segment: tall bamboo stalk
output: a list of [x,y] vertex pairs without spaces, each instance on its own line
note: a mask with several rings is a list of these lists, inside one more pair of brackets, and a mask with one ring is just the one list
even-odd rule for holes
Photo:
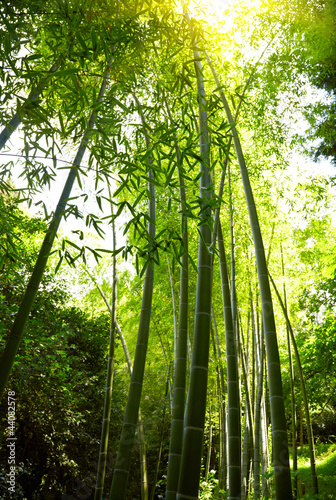
[[[137,431],[138,435],[139,450],[140,458],[141,480],[141,500],[148,500],[148,484],[147,471],[146,448],[144,429],[142,419],[141,412],[140,408],[139,410]],[[132,376],[132,372],[133,368],[131,359],[127,345],[126,340],[123,334],[117,319],[116,319],[115,323],[117,332],[122,345],[127,364],[130,377]],[[92,280],[96,286],[109,311],[110,315],[112,312],[112,308],[103,291],[93,275],[92,275],[85,266],[85,270]]]
[[237,360],[236,352],[231,305],[231,300],[227,266],[221,225],[219,222],[218,241],[218,246],[220,266],[221,283],[224,315],[226,351],[227,369],[228,414],[228,471],[229,493],[229,500],[241,499],[241,430],[240,397]]
[[310,462],[314,495],[318,495],[318,481],[316,468],[316,464],[313,433],[311,420],[310,418],[309,405],[307,395],[305,382],[301,362],[300,357],[291,323],[288,316],[286,308],[284,304],[273,279],[269,273],[269,276],[273,286],[283,313],[285,317],[294,350],[299,375],[302,394],[304,405],[307,428],[309,450],[310,456]]
[[216,72],[207,53],[207,59],[217,85],[220,89],[220,94],[225,110],[228,121],[231,126],[231,131],[241,175],[250,221],[250,225],[254,242],[258,276],[262,305],[263,320],[266,344],[269,380],[273,451],[274,477],[276,495],[279,500],[284,498],[291,500],[292,496],[291,482],[288,447],[285,410],[282,386],[280,362],[271,293],[268,277],[265,253],[256,208],[247,170],[240,142],[232,114]]
[[[249,421],[249,417],[247,409],[247,399],[245,396],[245,421],[244,432],[242,438],[243,442],[242,451],[242,476],[241,495],[242,499],[246,499],[248,495],[249,483],[249,479],[250,459],[251,459],[249,446],[250,434]],[[250,315],[248,312],[248,324],[246,340],[246,375],[248,382],[249,386],[250,400],[252,405],[251,391],[249,382],[250,380],[250,353],[249,330]],[[241,337],[244,341],[243,331]],[[244,342],[242,342],[242,346],[244,349]]]
[[[166,408],[167,404],[166,404],[168,392],[170,384],[170,374],[168,373],[166,385],[165,396],[165,402],[164,407],[162,413],[160,441],[159,449],[156,462],[154,477],[154,479],[152,487],[150,496],[150,500],[154,500],[154,496],[157,483],[158,476],[160,463],[161,460],[162,450],[164,443],[164,433],[166,417]],[[169,398],[169,402],[171,403],[171,398]]]
[[[110,493],[109,500],[121,500],[125,498],[131,458],[131,454],[138,418],[148,343],[152,301],[154,282],[154,262],[150,257],[150,252],[152,251],[155,239],[156,229],[156,217],[155,196],[154,175],[152,168],[152,155],[149,156],[148,189],[149,193],[148,210],[149,219],[148,226],[148,247],[149,253],[148,257],[149,261],[146,268],[139,325],[137,342],[132,374],[126,408],[117,457]],[[134,96],[142,121],[147,149],[149,149],[149,139],[146,130],[146,125],[138,99]]]
[[[104,404],[102,425],[100,446],[97,473],[97,478],[96,483],[94,500],[101,500],[103,495],[107,457],[108,441],[109,435],[110,419],[112,400],[113,373],[114,363],[115,338],[116,324],[117,289],[116,254],[115,256],[116,241],[115,223],[113,217],[112,217],[112,243],[113,257],[112,272],[113,278],[112,287],[111,318],[109,347],[106,380],[106,384]],[[113,216],[113,207],[111,203],[112,215]]]
[[212,306],[212,318],[214,329],[216,343],[215,356],[218,360],[219,364],[220,386],[220,396],[221,406],[220,410],[221,422],[221,431],[220,435],[221,443],[222,455],[222,459],[220,463],[219,484],[219,490],[227,490],[227,468],[228,464],[227,455],[228,451],[227,448],[227,417],[226,404],[225,397],[226,399],[225,383],[223,366],[223,362],[217,325],[213,304]]
[[177,320],[176,305],[174,287],[174,283],[173,276],[171,270],[169,261],[168,256],[166,258],[167,262],[170,284],[172,299],[173,312],[174,328],[174,359],[175,361],[177,350],[177,339],[178,335]]
[[196,41],[192,31],[192,40],[197,83],[197,88],[199,107],[199,137],[200,155],[202,159],[200,163],[200,200],[201,198],[198,250],[198,269],[193,347],[189,388],[184,423],[181,465],[177,497],[178,500],[189,500],[198,498],[199,481],[201,464],[206,405],[208,370],[211,311],[212,275],[211,232],[210,225],[211,210],[209,205],[212,195],[209,189],[211,184],[210,167],[210,149],[208,133],[207,116],[204,82],[201,63]]
[[209,430],[208,443],[207,456],[205,470],[205,481],[207,482],[208,480],[210,468],[211,455],[212,443],[212,407],[210,402],[209,409]]
[[[182,170],[180,148],[176,137],[175,144],[176,158],[178,167],[179,187],[181,218],[181,236],[184,248],[184,252],[181,259],[180,276],[180,290],[179,309],[178,332],[175,356],[172,409],[172,420],[171,424],[169,453],[166,488],[166,500],[175,500],[177,491],[179,477],[182,447],[185,401],[187,361],[188,323],[188,284],[189,280],[188,265],[188,219],[185,214],[186,210],[186,193],[184,179],[182,175]],[[173,119],[169,104],[165,98],[166,108],[170,122],[173,124]]]
[[257,392],[255,408],[255,433],[254,456],[254,496],[255,500],[258,500],[260,496],[260,464],[261,460],[260,458],[261,426],[261,407],[263,391],[263,368],[264,364],[263,355],[263,349],[260,342],[258,337],[255,338],[257,360],[258,358],[257,368]]
[[71,168],[55,211],[54,216],[50,224],[42,245],[30,279],[7,341],[6,346],[1,358],[0,367],[0,398],[5,389],[14,361],[15,357],[21,341],[26,323],[45,270],[50,252],[55,238],[75,180],[78,173],[77,169],[80,165],[84,155],[90,139],[90,132],[94,127],[97,108],[104,95],[109,78],[113,57],[111,57],[107,64],[107,68],[104,75],[97,101],[89,119],[88,126],[76,155],[75,159]]
[[[292,445],[293,467],[294,476],[293,481],[293,494],[294,500],[296,500],[297,496],[297,442],[296,405],[295,398],[294,375],[294,371],[292,355],[290,338],[290,334],[288,325],[286,320],[286,330],[287,338],[288,356],[289,364],[290,384],[291,397],[292,413]],[[283,302],[288,316],[287,296],[285,282],[285,269],[284,262],[282,244],[281,247],[281,258],[282,264],[283,286],[283,295],[284,299]]]

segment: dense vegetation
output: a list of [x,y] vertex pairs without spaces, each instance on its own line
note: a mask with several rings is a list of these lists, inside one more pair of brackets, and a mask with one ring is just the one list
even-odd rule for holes
[[[1,498],[127,499],[256,498],[332,498],[334,488],[336,419],[335,372],[336,239],[333,178],[311,166],[306,157],[335,159],[334,115],[335,45],[332,23],[336,18],[334,0],[302,2],[235,2],[211,25],[191,8],[176,1],[19,0],[0,5],[0,96],[2,113],[0,182],[1,410]],[[8,441],[15,449],[15,470],[10,477]],[[9,427],[14,407],[15,425]]]

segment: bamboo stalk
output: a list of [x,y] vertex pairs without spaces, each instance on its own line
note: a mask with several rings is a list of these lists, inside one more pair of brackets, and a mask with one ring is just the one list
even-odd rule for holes
[[286,308],[283,302],[273,279],[271,275],[269,274],[270,279],[278,299],[280,305],[286,320],[290,335],[292,344],[293,346],[298,369],[303,399],[307,426],[308,441],[310,456],[310,460],[312,479],[314,495],[318,495],[318,481],[316,468],[316,464],[313,433],[311,420],[310,418],[309,405],[307,395],[305,382],[301,362],[300,357],[291,323],[288,316]]
[[[186,210],[186,193],[184,179],[182,173],[181,157],[179,144],[175,136],[175,144],[176,158],[178,167],[179,187],[181,218],[181,236],[184,248],[184,253],[181,258],[180,277],[180,288],[179,311],[178,332],[174,363],[173,399],[172,400],[172,420],[170,434],[169,454],[166,487],[166,500],[175,500],[177,492],[179,478],[182,448],[184,418],[186,383],[187,361],[188,325],[188,289],[189,283],[188,260],[188,219],[185,214]],[[165,99],[166,107],[170,123],[173,124],[173,119],[171,111],[166,98]]]
[[[94,128],[96,112],[94,109],[91,114],[87,128],[66,181],[52,220],[50,224],[43,242],[30,279],[7,341],[6,346],[1,358],[0,365],[0,398],[6,387],[8,380],[23,334],[25,326],[46,267],[49,255],[68,201],[75,180],[77,175],[77,170],[80,165],[88,145],[90,137],[90,131]],[[112,56],[107,64],[107,68],[104,75],[97,101],[96,100],[95,108],[98,106],[104,95],[109,77],[113,58]]]
[[112,240],[113,260],[112,269],[113,278],[112,291],[111,320],[110,332],[109,349],[107,368],[105,396],[104,402],[103,417],[101,435],[99,455],[97,473],[97,477],[95,491],[94,500],[101,500],[103,495],[107,457],[108,441],[109,435],[110,419],[112,399],[113,376],[114,362],[115,341],[116,321],[117,293],[117,282],[116,259],[115,251],[116,247],[116,238],[115,225],[113,217],[113,206],[111,203],[112,219]]
[[[148,494],[147,464],[146,455],[146,447],[144,429],[142,420],[141,411],[139,408],[139,410],[137,431],[138,435],[139,449],[141,469],[141,500],[147,500]],[[127,345],[126,340],[123,334],[117,319],[115,323],[117,332],[122,345],[127,364],[130,377],[132,376],[132,372],[133,368],[131,359]],[[112,310],[111,306],[108,301],[103,291],[98,283],[93,276],[86,267],[83,267],[92,280],[96,286],[111,315]]]
[[222,355],[221,351],[220,342],[215,314],[213,304],[212,307],[212,318],[214,329],[216,344],[216,350],[215,354],[218,359],[219,364],[220,386],[221,413],[222,417],[222,437],[221,441],[222,449],[222,459],[221,463],[222,475],[220,475],[219,488],[226,491],[227,487],[227,468],[228,464],[227,455],[227,419],[226,417],[227,413],[226,408],[225,393],[226,395]]
[[[126,408],[117,457],[110,493],[109,500],[121,500],[125,498],[131,458],[131,454],[138,418],[144,373],[148,342],[154,281],[154,262],[149,261],[146,268],[139,325],[137,342],[132,374]],[[155,240],[156,227],[155,198],[154,173],[152,169],[152,156],[149,157],[148,188],[149,193],[148,212],[149,217],[148,228],[148,246],[150,252]],[[143,116],[141,112],[140,104],[136,96],[134,95],[135,100],[142,120],[147,150],[149,147],[149,139],[146,130],[146,124]]]
[[208,132],[206,104],[203,73],[196,41],[192,32],[192,40],[197,83],[197,89],[199,104],[199,133],[200,156],[202,160],[200,164],[200,199],[201,199],[198,248],[198,268],[193,346],[189,390],[185,414],[180,475],[177,496],[177,500],[189,500],[198,498],[199,481],[201,464],[206,404],[208,371],[211,312],[212,274],[212,255],[210,251],[211,241],[211,231],[209,225],[211,210],[209,204],[212,196],[209,188],[211,184],[210,167],[210,148]]
[[234,335],[230,293],[226,260],[221,224],[219,222],[218,235],[218,246],[220,265],[221,284],[222,292],[224,316],[227,369],[228,414],[228,471],[229,493],[229,500],[241,499],[241,428],[240,405],[240,397],[237,360]]
[[[297,449],[296,410],[295,396],[294,377],[294,371],[292,355],[290,339],[290,335],[289,328],[286,321],[286,331],[288,352],[289,362],[290,384],[291,397],[292,413],[292,444],[293,466],[294,477],[293,480],[293,494],[294,500],[296,500],[297,496]],[[283,287],[284,305],[288,316],[287,296],[285,282],[285,270],[283,253],[283,249],[281,244],[281,257],[282,265],[283,283]]]
[[206,53],[209,64],[220,93],[228,121],[231,126],[231,131],[241,174],[250,221],[250,225],[254,242],[258,276],[261,296],[267,355],[271,412],[274,471],[274,479],[277,499],[292,500],[292,495],[290,469],[287,438],[286,419],[282,386],[280,361],[276,333],[272,299],[268,277],[265,253],[255,204],[243,153],[231,111],[214,68],[209,57]]

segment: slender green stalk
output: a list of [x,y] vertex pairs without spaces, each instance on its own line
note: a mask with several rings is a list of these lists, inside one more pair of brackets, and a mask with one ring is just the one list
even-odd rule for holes
[[[110,494],[110,500],[121,500],[125,498],[130,465],[131,459],[131,455],[138,418],[144,373],[148,342],[154,281],[154,262],[148,255],[149,261],[146,268],[139,325],[137,342],[132,374],[128,396],[125,415],[121,433],[120,441]],[[154,174],[152,168],[152,158],[150,155],[149,160],[148,184],[149,198],[148,213],[149,217],[148,228],[148,243],[149,253],[152,249],[155,238],[155,226],[156,222],[155,205],[155,197]],[[141,116],[147,148],[149,148],[149,139],[146,132],[146,124],[142,114],[140,104],[135,95],[134,97]]]
[[[287,342],[289,363],[290,383],[291,398],[292,412],[292,445],[293,467],[294,476],[293,481],[293,494],[294,500],[296,500],[297,496],[297,440],[296,407],[295,398],[294,375],[294,371],[292,355],[290,339],[290,335],[289,328],[286,321],[286,326]],[[282,244],[281,247],[282,272],[283,276],[283,292],[284,300],[283,302],[288,316],[287,296],[286,292],[285,279],[285,269],[284,262]]]
[[221,224],[219,222],[218,241],[218,245],[223,303],[225,330],[227,370],[228,406],[228,468],[229,490],[229,500],[241,499],[241,427],[240,404],[240,396],[238,374],[238,361],[236,353],[231,304],[231,299],[226,260]]
[[[141,469],[141,500],[147,500],[148,496],[147,462],[146,457],[146,447],[144,430],[141,413],[141,411],[139,408],[138,423],[137,429],[138,437],[139,449]],[[128,349],[126,341],[119,324],[116,318],[115,324],[118,336],[122,344],[127,364],[130,377],[132,376],[132,372],[133,368],[131,358]],[[85,266],[84,269],[90,277],[95,284],[111,315],[112,309],[103,291],[98,283],[92,274],[88,270]]]
[[[168,392],[170,384],[170,376],[168,373],[167,379],[165,395],[165,402],[162,414],[162,419],[160,439],[160,444],[155,468],[154,479],[152,489],[151,488],[150,500],[154,500],[154,496],[156,487],[158,482],[158,477],[159,469],[164,441],[164,433],[166,417],[166,404]],[[168,401],[171,401],[170,397]]]
[[[248,497],[248,483],[250,467],[250,462],[252,458],[251,450],[253,450],[254,444],[254,426],[253,411],[251,403],[250,389],[249,384],[249,375],[248,356],[244,354],[243,346],[240,340],[240,336],[238,334],[238,345],[241,362],[243,378],[243,382],[245,391],[245,403],[246,407],[245,412],[247,424],[247,428],[246,443],[248,447],[247,459],[246,467],[246,471],[242,470],[242,478],[245,472],[246,484],[245,492],[242,490],[242,498],[244,498],[244,493]],[[239,329],[237,330],[239,333]],[[245,445],[245,438],[244,443]]]
[[0,134],[0,152],[7,142],[18,127],[22,121],[23,116],[25,115],[34,102],[38,99],[50,80],[50,76],[57,71],[61,64],[61,62],[57,62],[49,69],[47,77],[44,78],[37,88],[33,89],[21,107],[4,127]]
[[249,421],[247,409],[247,404],[245,407],[245,423],[243,436],[242,459],[242,474],[241,472],[242,477],[241,486],[241,498],[244,500],[248,498],[248,473],[250,461],[249,452],[249,435],[250,437]]
[[216,346],[215,355],[218,359],[219,365],[220,385],[221,415],[221,425],[222,427],[220,435],[222,451],[222,459],[220,465],[221,470],[219,476],[219,488],[226,491],[227,487],[227,467],[228,463],[227,456],[227,432],[226,405],[225,396],[226,398],[225,384],[222,355],[221,351],[220,342],[215,314],[213,304],[212,307],[212,318],[216,342]]
[[286,421],[281,375],[281,371],[274,316],[270,287],[268,277],[265,253],[255,204],[243,153],[231,111],[209,56],[207,56],[212,73],[218,87],[221,88],[220,93],[233,138],[237,158],[239,165],[249,214],[251,231],[254,242],[258,276],[261,297],[268,366],[272,433],[274,474],[274,480],[277,499],[292,500],[291,481],[288,448]]
[[182,453],[180,474],[177,497],[178,500],[189,500],[198,498],[199,481],[202,455],[207,389],[209,350],[211,314],[212,276],[212,255],[209,249],[211,245],[211,234],[210,223],[211,211],[209,205],[212,196],[209,189],[211,185],[210,166],[210,149],[208,133],[207,116],[204,81],[199,53],[193,32],[192,37],[199,105],[199,133],[200,154],[202,161],[200,165],[201,176],[200,181],[200,200],[201,198],[198,250],[198,268],[193,346],[189,389],[184,422]]
[[169,395],[170,407],[172,410],[172,388],[170,374],[171,368],[171,364],[167,357],[166,351],[163,340],[158,327],[157,328],[156,320],[155,322],[153,317],[152,322],[155,328],[156,332],[158,336],[162,351],[163,357],[165,362],[167,374],[167,380],[169,391]]
[[[182,175],[182,170],[180,148],[177,139],[175,141],[175,149],[178,168],[179,184],[181,219],[181,236],[184,248],[184,253],[181,258],[180,277],[180,290],[179,311],[178,334],[175,357],[172,409],[172,417],[167,477],[166,490],[166,500],[175,500],[177,491],[181,460],[184,418],[186,383],[187,357],[188,325],[188,284],[189,280],[188,265],[188,220],[185,214],[186,210],[186,193],[184,179]],[[173,123],[172,113],[166,99],[165,100],[168,116],[172,125]]]
[[207,457],[205,471],[205,481],[208,481],[209,474],[210,468],[211,455],[212,441],[212,409],[211,404],[210,402],[209,409],[209,431],[208,442]]
[[[247,410],[248,406],[247,399],[245,396],[245,423],[243,439],[242,458],[242,478],[241,495],[242,499],[246,499],[248,496],[249,477],[250,463],[250,458],[251,460],[249,443],[250,437],[249,415]],[[248,381],[250,378],[250,352],[249,345],[249,328],[250,314],[248,314],[248,327],[247,331],[246,352],[246,375]],[[249,384],[249,389],[251,404],[252,405],[251,391]],[[243,338],[243,334],[241,337]]]
[[263,367],[264,363],[263,356],[263,350],[260,345],[259,339],[257,337],[255,340],[256,348],[256,352],[258,360],[257,381],[257,394],[255,408],[255,433],[254,456],[254,496],[255,500],[258,500],[260,496],[260,456],[261,426],[261,406],[263,391]]
[[177,320],[176,305],[174,287],[173,277],[172,274],[168,257],[167,255],[166,261],[167,259],[167,263],[169,275],[170,284],[172,299],[173,312],[174,328],[174,360],[176,359],[177,349],[177,339],[178,335]]
[[273,279],[269,273],[269,276],[273,286],[283,313],[285,317],[294,350],[300,381],[304,405],[307,428],[309,450],[310,456],[310,460],[312,479],[314,495],[318,495],[318,481],[316,468],[316,464],[313,433],[311,420],[310,418],[309,405],[307,395],[305,382],[300,358],[293,330],[287,312],[286,307],[283,302]]
[[[17,351],[21,342],[25,326],[45,270],[50,252],[60,223],[75,180],[77,175],[77,169],[80,165],[87,147],[90,136],[90,132],[93,128],[95,122],[96,110],[94,109],[91,114],[88,125],[65,184],[53,217],[42,245],[32,274],[30,279],[7,341],[6,346],[1,358],[0,367],[0,396],[1,398],[7,384]],[[104,75],[99,94],[95,108],[103,98],[108,81],[113,58],[108,61],[106,71]]]
[[[114,358],[115,342],[116,320],[117,290],[116,256],[114,252],[113,257],[112,271],[113,275],[112,294],[111,319],[109,350],[107,367],[106,384],[101,437],[98,463],[97,476],[94,500],[101,500],[103,495],[107,458],[107,454],[109,433],[112,397],[113,378]],[[115,253],[116,245],[116,236],[114,219],[112,217],[112,249]],[[113,207],[111,203],[112,214],[113,216]]]
[[249,385],[248,376],[248,372],[245,355],[242,348],[241,342],[239,342],[239,349],[240,357],[242,364],[242,368],[243,380],[245,392],[247,411],[248,418],[249,422],[249,426],[251,441],[252,449],[253,447],[253,415],[251,402]]

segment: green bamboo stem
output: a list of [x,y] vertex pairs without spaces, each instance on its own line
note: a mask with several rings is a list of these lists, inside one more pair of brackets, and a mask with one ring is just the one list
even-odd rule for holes
[[[245,396],[246,408],[245,412],[247,417],[248,427],[248,433],[246,436],[246,443],[248,447],[248,456],[246,474],[246,486],[245,493],[247,498],[248,492],[248,483],[250,467],[250,463],[251,459],[253,460],[252,453],[249,451],[254,449],[254,424],[253,411],[251,401],[249,381],[248,356],[245,356],[242,344],[238,335],[238,343],[239,353],[241,361],[243,380],[244,387],[245,391]],[[243,476],[244,470],[242,470],[242,478]],[[242,490],[242,498],[244,493]]]
[[261,426],[261,406],[263,391],[263,367],[264,363],[263,356],[263,348],[260,349],[260,343],[258,338],[255,339],[256,346],[256,350],[258,362],[257,379],[257,394],[255,408],[255,433],[254,456],[254,496],[255,500],[258,500],[260,496],[260,472],[261,460],[260,456]]
[[247,369],[245,356],[242,347],[241,343],[239,341],[239,351],[242,367],[243,381],[245,392],[247,411],[249,422],[250,433],[251,441],[252,448],[253,448],[253,444],[254,422],[251,402],[249,385],[248,376],[248,371]]
[[[247,401],[245,397],[245,423],[243,439],[242,458],[242,478],[241,495],[242,499],[247,499],[248,495],[250,460],[249,447],[250,432],[249,423],[249,418],[247,410]],[[246,374],[249,381],[250,378],[250,365],[249,332],[249,327],[247,332],[246,351],[246,366],[247,372]],[[248,326],[249,326],[250,314],[248,314]],[[249,388],[250,394],[251,398],[251,390]],[[251,406],[252,404],[252,397],[251,399]]]
[[169,395],[170,407],[172,410],[172,389],[170,375],[171,368],[170,363],[167,356],[166,351],[162,337],[158,328],[155,320],[152,317],[152,322],[155,328],[156,332],[158,336],[162,351],[163,356],[165,363],[167,374],[167,380],[169,391]]
[[218,246],[220,266],[221,283],[224,315],[227,369],[228,414],[228,470],[229,492],[229,500],[241,499],[241,428],[240,405],[240,397],[237,360],[234,335],[231,303],[231,299],[226,260],[221,224],[219,222],[218,233]]
[[274,474],[274,480],[277,499],[292,500],[291,482],[286,423],[286,419],[282,386],[280,361],[276,333],[272,299],[268,277],[265,253],[255,204],[244,157],[232,114],[216,73],[208,55],[207,59],[220,93],[228,121],[230,125],[244,189],[250,221],[250,225],[254,242],[258,276],[262,305],[263,319],[267,353],[272,431]]
[[212,409],[211,404],[210,402],[209,409],[209,432],[208,443],[207,456],[205,470],[205,481],[207,482],[208,480],[210,468],[211,455],[212,441]]
[[[91,114],[88,125],[65,184],[53,217],[43,242],[32,274],[28,284],[10,333],[0,363],[0,398],[6,387],[15,358],[17,352],[21,341],[26,323],[30,312],[38,289],[42,279],[53,244],[55,238],[75,180],[77,175],[77,170],[80,165],[86,150],[90,137],[90,132],[94,127],[96,112],[95,108]],[[108,81],[113,58],[108,61],[98,97],[95,107],[99,106],[99,102],[102,100]]]
[[[188,265],[188,220],[185,214],[186,210],[186,193],[184,179],[182,173],[181,157],[179,143],[175,137],[175,144],[176,158],[178,167],[179,187],[181,218],[181,236],[184,248],[184,253],[181,258],[180,277],[180,290],[179,311],[178,332],[176,350],[174,354],[175,357],[172,408],[172,420],[170,434],[170,440],[166,490],[166,500],[175,500],[176,498],[180,469],[183,433],[185,403],[187,358],[188,328],[188,284],[189,280]],[[165,98],[166,107],[170,123],[173,124],[172,114],[170,108]]]
[[269,469],[269,446],[268,423],[268,410],[267,412],[265,393],[267,394],[267,366],[265,348],[265,344],[263,330],[260,330],[259,317],[259,313],[257,310],[257,330],[258,336],[261,340],[260,348],[263,350],[263,368],[265,375],[264,379],[262,396],[261,409],[261,426],[262,430],[261,443],[261,457],[262,479],[262,494],[266,500],[269,498],[269,481],[268,477]]
[[[146,449],[145,436],[141,413],[140,408],[139,410],[137,431],[138,435],[139,451],[140,457],[141,479],[141,500],[148,500],[148,485],[147,470]],[[130,377],[132,376],[132,372],[133,368],[131,359],[127,345],[126,340],[123,334],[117,319],[116,319],[115,323],[117,332],[122,345],[127,364]],[[96,286],[111,315],[112,309],[103,291],[98,283],[94,277],[89,271],[86,267],[83,267],[92,280]]]
[[[101,500],[103,495],[107,458],[107,454],[109,433],[112,397],[114,360],[115,342],[116,320],[117,294],[117,281],[116,260],[116,256],[113,252],[113,257],[112,272],[113,276],[112,293],[111,318],[109,349],[107,368],[106,383],[102,425],[100,445],[95,492],[94,500]],[[114,219],[112,218],[112,249],[115,253],[116,246],[116,236]],[[112,216],[113,216],[113,207],[111,203]]]
[[203,73],[196,41],[192,32],[192,38],[197,84],[197,89],[199,104],[199,133],[200,154],[202,161],[200,165],[201,176],[200,181],[200,194],[201,202],[198,249],[198,268],[193,346],[188,397],[185,414],[180,475],[178,487],[177,500],[198,500],[198,494],[203,442],[206,405],[208,370],[211,312],[212,272],[212,255],[209,249],[211,245],[211,230],[209,226],[211,211],[209,204],[212,196],[209,188],[211,184],[210,167],[210,148],[208,132],[206,104]]
[[[122,428],[116,463],[110,493],[109,500],[121,500],[125,498],[128,478],[131,460],[131,455],[138,418],[144,373],[148,343],[152,301],[154,282],[154,263],[151,258],[146,268],[139,325],[137,342],[135,355],[124,420]],[[149,217],[148,228],[148,243],[149,251],[151,250],[155,240],[155,226],[156,222],[155,205],[155,197],[154,174],[152,168],[152,156],[149,157],[148,188],[149,193],[148,212]],[[146,125],[138,99],[134,96],[142,121],[146,143],[146,147],[149,148],[149,140],[146,130]]]
[[51,75],[57,71],[61,64],[60,61],[53,64],[47,73],[49,74],[45,77],[39,85],[39,86],[33,89],[21,107],[13,116],[3,129],[0,134],[0,151],[2,150],[11,136],[16,130],[22,121],[23,116],[24,116],[32,105],[40,96],[42,92],[46,87]]
[[[294,500],[296,500],[297,496],[297,454],[297,436],[296,409],[295,395],[294,378],[294,371],[292,355],[290,339],[290,335],[289,328],[286,321],[286,330],[288,353],[289,363],[290,385],[291,396],[292,414],[292,445],[293,467],[294,476],[293,481],[293,494]],[[283,253],[283,249],[281,244],[281,258],[282,264],[283,286],[283,295],[284,299],[283,301],[286,312],[288,317],[287,296],[285,282],[285,270]]]
[[228,464],[227,455],[227,433],[226,404],[225,397],[226,393],[225,388],[225,383],[223,366],[223,362],[217,325],[213,304],[212,305],[212,318],[214,329],[216,344],[216,349],[215,356],[217,357],[219,364],[220,386],[221,391],[220,394],[221,405],[222,423],[222,436],[221,440],[222,448],[222,452],[221,471],[222,473],[219,477],[219,488],[226,491],[227,487],[227,468]]
[[318,481],[316,468],[316,464],[313,433],[312,426],[309,409],[309,405],[307,395],[305,382],[300,358],[293,330],[287,312],[286,307],[283,302],[273,279],[271,275],[269,274],[270,279],[278,299],[280,305],[282,310],[285,317],[294,351],[299,375],[302,394],[304,405],[307,428],[309,450],[310,456],[310,461],[312,478],[313,488],[314,495],[318,495]]
[[[249,343],[247,340],[247,351],[245,356],[244,351],[244,343],[240,341],[240,337],[238,337],[239,354],[240,354],[245,394],[245,423],[243,447],[242,476],[242,498],[247,498],[248,496],[250,469],[253,465],[253,453],[252,451],[254,447],[254,421],[253,410],[249,380],[250,369],[249,364]],[[241,338],[243,341],[243,329],[240,316],[239,318],[241,329]],[[247,339],[249,339],[248,331],[247,333]],[[243,456],[245,451],[245,457]]]
[[151,490],[150,499],[150,500],[154,500],[154,496],[157,483],[158,483],[158,479],[159,469],[164,441],[164,433],[166,417],[166,404],[168,392],[170,384],[170,376],[168,373],[167,379],[165,395],[165,403],[162,414],[162,421],[161,428],[160,443],[157,460],[156,461],[156,462],[153,485]]
[[172,300],[173,313],[174,329],[174,360],[176,359],[177,349],[177,339],[178,333],[177,322],[176,303],[175,298],[174,285],[173,278],[171,270],[169,261],[168,256],[166,257],[167,263],[169,276],[171,292]]

